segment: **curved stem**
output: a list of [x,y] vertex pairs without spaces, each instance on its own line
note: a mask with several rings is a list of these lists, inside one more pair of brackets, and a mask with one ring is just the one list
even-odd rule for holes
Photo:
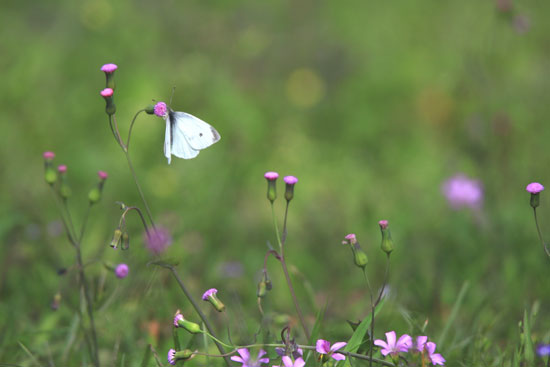
[[308,341],[310,338],[310,334],[308,329],[296,296],[291,280],[289,274],[284,256],[282,255],[280,260],[283,270],[294,304],[295,308],[306,337]]
[[274,205],[272,201],[271,203],[272,215],[274,226],[276,232],[276,236],[278,244],[279,244],[279,248],[282,254],[282,244],[280,236],[277,222],[274,209]]
[[81,242],[84,234],[85,232],[86,227],[89,215],[92,205],[93,204],[89,203],[88,207],[85,213],[80,233],[79,242]]
[[539,238],[540,241],[547,256],[550,258],[550,251],[547,246],[547,245],[544,241],[542,235],[539,225],[537,215],[536,208],[533,208],[534,213],[534,217],[536,225],[536,227]]
[[145,109],[141,109],[135,114],[130,125],[128,135],[126,144],[126,148],[129,149],[129,145],[132,131],[133,126],[137,118],[140,113],[145,111]]
[[153,228],[156,229],[156,227],[152,216],[151,211],[148,205],[143,192],[137,178],[137,176],[133,167],[129,154],[127,150],[124,151],[124,152],[127,159],[128,165],[132,174],[135,183],[142,201],[144,205],[146,212]]

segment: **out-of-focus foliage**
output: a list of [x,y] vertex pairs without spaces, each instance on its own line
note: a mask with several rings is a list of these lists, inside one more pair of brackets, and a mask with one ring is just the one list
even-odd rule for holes
[[[163,155],[164,120],[148,115],[137,119],[130,152],[156,220],[172,231],[174,242],[165,255],[175,260],[197,298],[205,289],[216,286],[228,309],[228,319],[212,314],[221,331],[229,324],[234,339],[250,339],[261,321],[254,301],[267,241],[275,244],[263,173],[270,170],[299,177],[289,216],[288,261],[294,266],[296,287],[311,325],[318,310],[327,303],[323,335],[344,339],[352,333],[344,320],[358,320],[369,314],[369,302],[361,272],[353,266],[350,251],[339,243],[347,233],[354,232],[370,259],[368,271],[374,284],[381,284],[385,267],[377,221],[389,219],[395,245],[390,274],[390,297],[377,323],[377,337],[387,330],[416,333],[427,319],[427,334],[438,340],[464,282],[471,284],[440,351],[451,361],[506,358],[518,340],[517,324],[535,301],[550,303],[549,262],[538,243],[525,184],[534,181],[550,184],[549,71],[550,3],[539,1],[311,1],[112,1],[100,0],[35,2],[7,0],[0,4],[0,64],[3,71],[0,95],[2,198],[0,210],[0,362],[18,363],[29,359],[18,340],[45,362],[51,354],[58,365],[81,360],[81,353],[67,347],[74,332],[74,311],[78,304],[74,270],[61,277],[55,271],[74,266],[74,253],[62,232],[54,201],[43,179],[41,152],[55,150],[57,163],[66,164],[73,193],[70,203],[76,224],[81,222],[97,169],[110,172],[101,203],[92,212],[83,248],[100,310],[96,313],[102,360],[138,361],[147,343],[154,344],[162,358],[172,345],[171,316],[177,308],[193,313],[166,270],[145,266],[151,258],[143,244],[138,218],[131,219],[131,251],[114,251],[107,246],[120,214],[115,201],[142,206],[124,158],[112,137],[99,92],[105,85],[101,64],[115,62],[117,118],[124,136],[134,112],[156,100],[170,101],[173,86],[172,108],[192,113],[216,127],[223,139],[190,161],[174,159],[169,167]],[[484,188],[484,201],[480,211],[452,210],[441,193],[441,182],[459,172],[480,180]],[[274,287],[262,307],[271,313],[288,313],[300,332],[278,264],[269,260]],[[549,309],[542,307],[530,333],[541,341],[549,328]],[[118,280],[102,266],[102,261],[130,264],[130,276]],[[550,202],[543,191],[540,210],[542,228],[550,231]],[[50,311],[49,304],[59,289],[63,297],[59,311]],[[276,204],[280,216],[284,208],[281,199]],[[307,296],[310,285],[316,298]]]

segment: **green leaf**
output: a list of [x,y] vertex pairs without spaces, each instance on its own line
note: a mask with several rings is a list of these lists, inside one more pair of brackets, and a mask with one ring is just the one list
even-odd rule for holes
[[[372,319],[370,312],[369,315],[363,319],[361,323],[357,327],[351,337],[348,341],[348,343],[344,349],[344,351],[350,352],[355,354],[359,348],[363,343],[363,341],[368,332],[369,327]],[[375,310],[375,317],[383,307],[386,298],[382,298],[382,299],[377,306]]]
[[531,330],[530,332],[531,327],[529,317],[526,309],[524,311],[523,325],[524,339],[524,356],[526,365],[532,365],[535,358],[534,347],[531,336]]
[[145,349],[145,352],[141,363],[141,367],[147,367],[148,364],[152,354],[151,348],[151,344],[148,344]]

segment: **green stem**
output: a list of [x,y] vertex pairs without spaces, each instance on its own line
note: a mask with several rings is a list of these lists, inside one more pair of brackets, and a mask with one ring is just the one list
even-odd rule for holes
[[85,213],[83,221],[81,228],[79,240],[79,244],[82,240],[83,236],[85,232],[86,227],[92,205],[93,204],[89,203],[88,207]]
[[148,205],[143,192],[139,183],[129,155],[129,153],[126,149],[124,152],[127,159],[128,165],[133,177],[135,183],[142,201],[144,204],[145,210],[153,228],[153,229],[157,229],[156,228],[151,212],[151,211]]
[[550,258],[550,249],[548,249],[547,245],[544,241],[542,235],[539,225],[537,215],[536,208],[533,208],[534,213],[534,217],[536,225],[536,227],[539,238],[540,241],[547,256]]
[[272,201],[271,203],[272,215],[274,226],[276,232],[276,236],[279,247],[281,252],[282,252],[282,244],[280,236],[277,222],[274,209],[274,205]]
[[371,341],[370,339],[371,344],[369,350],[369,355],[371,359],[369,362],[369,366],[372,366],[372,355],[374,347],[374,330],[375,312],[375,308],[372,289],[366,271],[366,267],[363,267],[363,273],[368,287],[371,304],[371,315],[370,336]]
[[203,330],[203,334],[209,337],[220,344],[228,348],[234,348],[234,346],[232,345],[227,344],[222,341],[209,333],[208,332]]
[[128,135],[126,144],[126,148],[129,149],[130,137],[131,137],[132,129],[137,118],[140,113],[145,111],[145,109],[141,109],[135,114],[130,125]]
[[[187,298],[201,319],[204,323],[210,335],[214,336],[213,328],[207,318],[201,310],[191,294],[187,289],[183,282],[179,276],[176,270],[173,266],[169,266],[166,268],[170,269],[174,277]],[[225,352],[222,345],[218,342],[216,337],[214,342],[221,354],[224,354]],[[230,360],[227,356],[223,358],[228,366],[231,366]]]

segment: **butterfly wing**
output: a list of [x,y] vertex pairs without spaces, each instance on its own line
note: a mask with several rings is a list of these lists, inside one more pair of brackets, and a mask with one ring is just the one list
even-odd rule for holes
[[172,163],[171,162],[171,147],[172,143],[171,126],[171,121],[169,117],[166,120],[165,138],[164,147],[164,154],[167,159],[168,159],[168,164]]
[[220,140],[220,136],[216,129],[207,123],[192,115],[184,112],[173,112],[171,115],[173,120],[175,120],[175,130],[186,138],[188,145],[194,150],[201,150],[219,141]]

